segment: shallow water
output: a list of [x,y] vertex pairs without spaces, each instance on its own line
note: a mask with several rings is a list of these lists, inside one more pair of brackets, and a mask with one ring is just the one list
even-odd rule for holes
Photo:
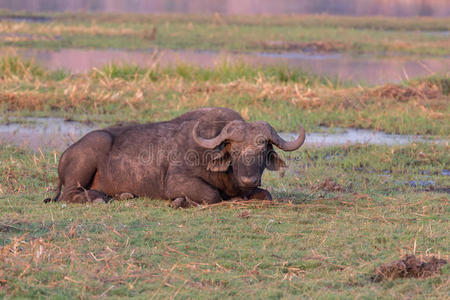
[[16,123],[0,124],[0,144],[11,144],[19,146],[24,146],[34,150],[41,149],[52,150],[50,149],[63,150],[79,139],[82,136],[95,128],[93,125],[85,124],[78,122],[66,121],[60,118],[26,118],[20,120],[26,123]]
[[6,16],[0,16],[0,21],[4,20],[8,21],[27,22],[32,22],[43,23],[50,22],[52,19],[50,17],[36,16],[16,16],[12,15],[10,16],[4,15]]
[[232,62],[245,62],[251,65],[285,65],[291,68],[304,70],[316,74],[358,83],[366,83],[374,85],[388,83],[397,83],[412,78],[428,76],[434,74],[448,74],[450,70],[450,57],[428,58],[418,59],[420,58],[389,57],[379,58],[367,55],[355,56],[333,53],[329,54],[313,53],[271,53],[267,52],[259,53],[237,54],[222,52],[186,50],[163,50],[155,57],[155,51],[101,50],[73,49],[53,50],[45,50],[30,49],[26,50],[16,50],[18,54],[28,58],[33,58],[38,62],[52,69],[66,69],[74,73],[86,72],[94,67],[99,67],[112,62],[118,63],[123,62],[145,66],[153,66],[156,62],[163,66],[185,63],[206,67],[211,67],[226,60]]
[[95,0],[91,1],[81,0],[15,0],[0,0],[0,8],[41,12],[45,11],[95,12],[118,13],[122,12],[139,13],[216,13],[238,15],[265,14],[312,14],[353,15],[362,16],[367,15],[404,16],[450,16],[450,3],[446,0],[399,0],[395,1],[375,0],[323,0],[319,1],[303,0],[212,0],[132,0]]
[[[346,129],[340,128],[335,128],[333,132],[313,133],[308,133],[306,140],[305,145],[320,146],[345,145],[350,144],[360,144],[393,145],[403,145],[415,142],[436,142],[441,143],[445,141],[441,140],[432,140],[426,139],[421,136],[408,135],[388,134],[383,132],[361,129],[356,129],[350,128]],[[297,133],[282,133],[279,135],[288,140],[292,140],[297,137]]]
[[[99,128],[98,125],[65,120],[61,118],[31,118],[26,118],[20,119],[21,123],[16,120],[9,120],[10,123],[0,125],[0,144],[11,144],[28,147],[32,149],[63,150],[76,141],[82,136],[88,132]],[[360,143],[363,144],[373,144],[402,145],[414,142],[447,143],[447,140],[428,140],[420,136],[402,135],[393,135],[374,131],[358,129],[343,129],[335,128],[332,133],[327,132],[319,133],[308,133],[306,139],[305,146],[315,147],[337,145],[344,145]],[[295,139],[298,135],[295,133],[279,133],[282,137],[288,140]],[[5,123],[5,120],[0,120],[1,122]]]

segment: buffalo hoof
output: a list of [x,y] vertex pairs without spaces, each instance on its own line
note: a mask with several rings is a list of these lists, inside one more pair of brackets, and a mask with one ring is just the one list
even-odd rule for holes
[[237,202],[241,201],[245,201],[249,199],[247,197],[243,197],[237,196],[238,197],[233,197],[229,200]]
[[43,200],[43,203],[49,203],[53,200],[51,198],[47,198]]
[[112,198],[102,192],[94,190],[87,190],[85,191],[80,193],[74,196],[71,202],[76,203],[108,203],[111,199]]
[[97,197],[94,199],[88,202],[90,202],[94,204],[108,203],[109,202],[113,199],[112,198],[106,195],[99,197]]
[[271,194],[267,190],[261,189],[257,188],[254,193],[249,197],[249,199],[254,200],[272,200],[272,198]]
[[135,196],[133,194],[125,192],[125,193],[120,194],[119,197],[120,200],[127,200],[135,198]]
[[92,201],[93,204],[103,203],[107,202],[102,198],[97,198],[93,200]]
[[172,201],[170,205],[174,208],[185,208],[189,206],[189,205],[185,198],[183,197],[178,197]]

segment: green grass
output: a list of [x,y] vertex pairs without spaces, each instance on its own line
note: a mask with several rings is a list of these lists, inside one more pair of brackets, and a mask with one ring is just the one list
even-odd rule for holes
[[[439,145],[415,144],[395,147],[361,145],[302,150],[285,157],[289,166],[284,176],[269,172],[264,175],[263,185],[270,190],[276,199],[273,205],[244,204],[226,205],[200,209],[173,210],[162,200],[141,199],[98,205],[43,204],[42,199],[48,196],[56,180],[56,159],[60,153],[36,153],[9,146],[0,146],[0,297],[24,298],[35,297],[62,298],[108,296],[112,297],[203,298],[296,298],[301,297],[324,298],[403,298],[407,297],[430,298],[445,298],[448,293],[449,265],[443,267],[443,274],[426,279],[404,279],[375,283],[369,279],[377,266],[408,254],[439,255],[448,259],[449,249],[449,178],[440,173],[449,167],[448,146]],[[434,191],[412,187],[403,183],[412,180],[434,180]],[[340,189],[330,190],[319,183],[332,180]]]
[[[438,33],[450,30],[449,18],[406,18],[317,16],[313,15],[299,16],[231,16],[135,15],[131,14],[121,15],[95,14],[30,14],[36,16],[44,16],[52,18],[51,22],[37,23],[19,23],[9,20],[3,20],[0,24],[0,46],[8,46],[57,49],[62,48],[103,48],[146,49],[150,48],[197,49],[240,51],[284,51],[287,43],[326,43],[325,51],[332,51],[358,53],[425,55],[450,55],[448,36]],[[4,11],[0,15],[31,15],[24,13],[16,13]],[[267,42],[279,41],[281,45],[268,47]],[[305,50],[309,46],[302,44],[295,51]],[[157,34],[152,34],[155,27]]]
[[[374,283],[370,278],[377,266],[411,254],[449,258],[449,177],[450,161],[448,144],[418,144],[394,147],[363,145],[302,149],[290,154],[281,153],[289,166],[283,173],[265,172],[262,185],[275,197],[274,203],[224,203],[218,206],[174,210],[163,200],[142,198],[99,205],[42,204],[42,200],[54,193],[59,152],[37,152],[4,144],[0,146],[0,298],[151,298],[323,298],[446,298],[449,294],[449,265],[444,266],[442,274],[426,279],[401,279]],[[260,67],[223,62],[210,69],[182,63],[171,67],[112,64],[77,75],[63,70],[52,71],[35,63],[11,55],[0,58],[0,123],[27,116],[56,117],[109,124],[126,121],[144,122],[166,120],[201,106],[222,106],[236,109],[246,120],[266,120],[278,130],[294,131],[300,122],[309,133],[324,126],[364,128],[447,139],[450,135],[449,77],[445,76],[416,79],[394,86],[358,87],[354,84],[290,69],[286,66]],[[0,16],[15,15],[45,16],[53,20],[46,23],[26,23],[0,20],[0,47],[7,46],[55,49],[72,47],[137,49],[158,47],[163,48],[241,51],[287,51],[289,43],[323,43],[324,50],[357,53],[424,55],[450,55],[448,37],[438,33],[450,30],[449,18],[409,18],[306,16],[220,16],[69,14],[36,14],[2,11]],[[267,46],[270,41],[280,41],[279,46]]]

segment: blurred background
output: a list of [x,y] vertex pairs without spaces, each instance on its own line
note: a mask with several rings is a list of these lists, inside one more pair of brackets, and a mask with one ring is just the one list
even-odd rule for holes
[[145,66],[154,65],[156,59],[161,66],[187,63],[209,68],[222,61],[243,62],[253,65],[287,65],[291,68],[359,84],[369,84],[398,83],[408,79],[447,73],[450,68],[449,18],[450,12],[450,2],[446,0],[327,0],[313,1],[303,0],[257,1],[251,0],[195,1],[179,0],[130,1],[114,0],[71,0],[67,1],[45,0],[0,0],[2,29],[0,33],[0,45],[5,53],[14,53],[26,58],[31,58],[51,69],[65,69],[77,74],[112,62],[124,62]]
[[232,14],[316,14],[349,15],[378,15],[402,17],[407,16],[448,16],[450,7],[449,2],[445,0],[319,0],[315,1],[305,0],[282,0],[278,1],[268,0],[154,0],[150,1],[134,0],[69,0],[65,1],[51,0],[24,0],[20,1],[8,0],[1,0],[0,4],[2,8],[13,10],[34,11],[41,12],[45,11],[60,12],[97,12],[120,13],[190,13],[194,14],[209,13]]

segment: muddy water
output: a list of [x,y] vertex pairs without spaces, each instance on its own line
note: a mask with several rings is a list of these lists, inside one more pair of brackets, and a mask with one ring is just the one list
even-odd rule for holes
[[343,54],[265,53],[238,54],[208,51],[182,50],[165,50],[158,53],[156,60],[154,51],[101,50],[72,49],[54,50],[43,50],[30,49],[16,51],[26,58],[33,58],[38,62],[52,69],[64,68],[74,73],[86,72],[94,67],[100,67],[111,62],[123,62],[135,64],[142,66],[153,66],[157,61],[161,66],[174,65],[180,63],[186,63],[206,67],[211,67],[225,60],[232,62],[245,62],[251,65],[283,65],[321,75],[340,78],[341,80],[372,84],[396,83],[406,79],[427,76],[434,74],[448,74],[450,69],[450,57],[430,58],[419,59],[398,57],[378,58],[371,56],[352,56]]
[[91,1],[81,0],[15,0],[0,0],[0,8],[15,10],[23,10],[40,12],[45,11],[99,12],[116,13],[124,12],[139,13],[206,13],[239,14],[245,15],[256,14],[320,14],[324,13],[335,15],[375,15],[398,16],[450,16],[450,4],[448,0],[364,0],[323,0],[319,1],[305,0],[191,0],[154,0],[150,1],[144,0],[95,0]]
[[0,124],[0,144],[11,144],[19,146],[24,146],[34,150],[41,149],[50,150],[54,149],[59,150],[63,150],[76,141],[82,136],[95,128],[94,126],[77,122],[68,122],[63,119],[57,118],[28,118],[20,120],[25,123],[14,123]]
[[[98,129],[97,125],[64,120],[60,118],[27,118],[19,120],[23,123],[21,123],[17,120],[4,124],[0,124],[0,144],[11,144],[28,147],[35,150],[40,149],[50,150],[55,149],[60,151],[66,148],[86,133],[93,130]],[[419,136],[399,135],[393,135],[375,131],[355,129],[334,129],[333,133],[308,133],[305,144],[305,146],[317,147],[324,146],[354,144],[358,143],[371,144],[401,145],[413,142],[422,142],[445,143],[449,144],[447,140],[437,140],[431,141]],[[281,133],[282,137],[288,140],[295,139],[298,135],[294,133]],[[5,119],[0,121],[5,123]]]

